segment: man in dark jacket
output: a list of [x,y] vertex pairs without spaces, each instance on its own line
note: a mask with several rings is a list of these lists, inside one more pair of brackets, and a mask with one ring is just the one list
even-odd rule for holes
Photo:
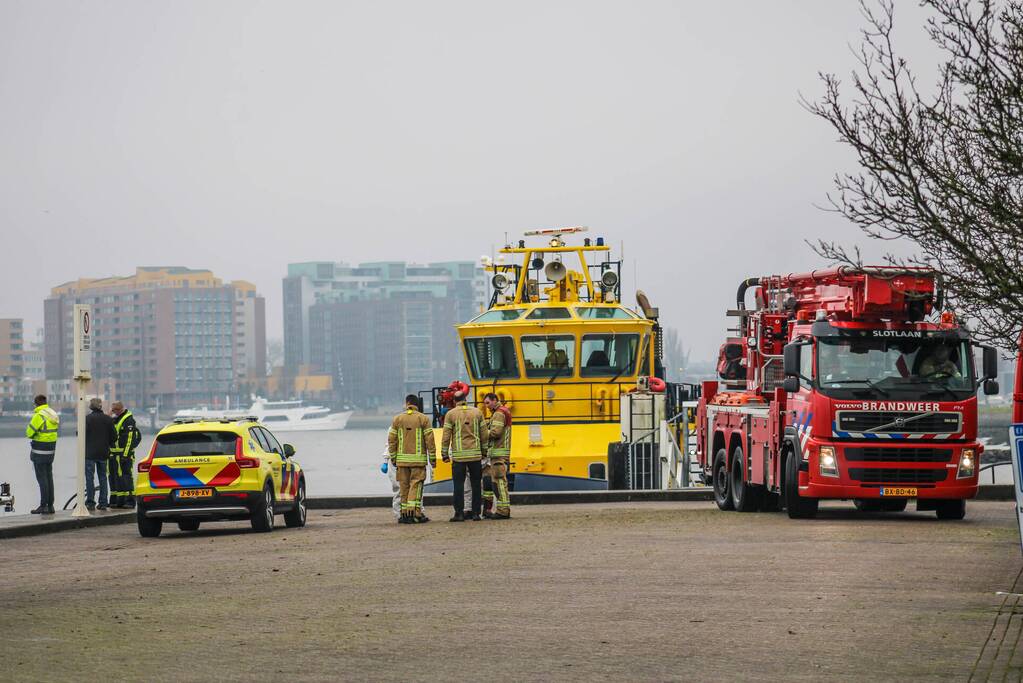
[[[107,478],[107,463],[111,448],[115,442],[116,436],[113,419],[102,411],[102,399],[94,398],[90,400],[90,414],[86,416],[85,447],[86,507],[91,511],[95,509],[103,510],[107,508],[108,491]],[[95,492],[94,477],[98,474],[99,480],[99,503],[97,507],[94,496]]]

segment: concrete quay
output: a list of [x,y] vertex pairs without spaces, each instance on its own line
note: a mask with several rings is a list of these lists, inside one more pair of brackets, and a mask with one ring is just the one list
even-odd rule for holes
[[428,503],[433,523],[397,526],[385,508],[313,509],[307,527],[256,534],[244,522],[205,525],[194,534],[171,527],[158,539],[140,539],[132,525],[105,525],[69,533],[3,540],[4,581],[0,583],[0,641],[5,643],[4,667],[13,681],[85,679],[113,670],[123,680],[433,680],[462,677],[474,668],[516,680],[1018,680],[1023,674],[1023,567],[1011,502],[973,501],[963,522],[939,522],[932,513],[859,514],[849,504],[827,504],[817,520],[794,521],[781,514],[722,513],[707,501],[635,502],[520,505],[512,521],[448,524],[449,507]]

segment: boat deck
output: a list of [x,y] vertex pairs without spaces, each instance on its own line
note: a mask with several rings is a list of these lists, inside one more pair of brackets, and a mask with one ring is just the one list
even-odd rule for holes
[[[965,522],[940,522],[925,512],[866,517],[847,506],[825,506],[820,519],[797,523],[780,514],[721,513],[706,501],[520,506],[513,521],[447,524],[448,508],[430,507],[435,522],[421,526],[396,526],[386,509],[312,510],[308,528],[255,535],[245,523],[211,525],[194,534],[169,531],[158,540],[140,539],[130,524],[3,541],[4,580],[0,586],[0,636],[8,647],[4,665],[13,680],[67,680],[114,668],[127,680],[248,680],[284,676],[298,680],[432,680],[461,677],[474,665],[516,680],[954,679],[1017,680],[1023,671],[1021,557],[1011,502],[972,502]],[[142,656],[142,653],[188,653],[182,657]]]

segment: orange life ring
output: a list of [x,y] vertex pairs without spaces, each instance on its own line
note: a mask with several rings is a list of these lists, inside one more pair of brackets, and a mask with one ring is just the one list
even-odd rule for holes
[[665,392],[666,388],[666,384],[664,380],[657,377],[649,377],[648,384],[650,391],[657,393]]

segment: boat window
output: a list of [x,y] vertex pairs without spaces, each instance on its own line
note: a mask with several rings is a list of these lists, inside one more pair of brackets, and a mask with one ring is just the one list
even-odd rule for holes
[[516,378],[520,377],[513,338],[509,336],[483,337],[466,339],[464,343],[471,373],[477,379]]
[[261,417],[261,421],[266,422],[286,422],[289,418],[285,415],[269,415],[262,418]]
[[575,337],[570,335],[549,335],[547,336],[523,336],[521,341],[527,377],[533,378],[537,377],[570,376],[574,375],[575,345]]
[[271,448],[262,430],[256,427],[251,427],[249,430],[250,435],[256,440],[263,451],[268,453],[271,452]]
[[320,419],[329,416],[329,409],[325,409],[304,414],[300,419],[304,420]]
[[581,351],[581,375],[585,377],[602,376],[629,376],[634,374],[639,343],[639,334],[591,334],[582,336]]
[[618,307],[595,307],[577,306],[575,310],[576,315],[583,319],[632,319],[634,316],[625,309]]
[[157,437],[154,453],[154,458],[180,457],[184,456],[234,454],[236,449],[237,435],[232,432],[210,431],[188,431],[190,432],[170,433],[162,434]]
[[270,448],[270,452],[274,452],[283,457],[283,449],[280,443],[268,429],[261,429]]
[[535,308],[525,319],[538,320],[546,320],[569,319],[571,318],[568,308]]
[[512,309],[496,309],[486,311],[470,321],[471,323],[503,322],[512,321],[518,319],[522,314],[525,309],[518,308]]

